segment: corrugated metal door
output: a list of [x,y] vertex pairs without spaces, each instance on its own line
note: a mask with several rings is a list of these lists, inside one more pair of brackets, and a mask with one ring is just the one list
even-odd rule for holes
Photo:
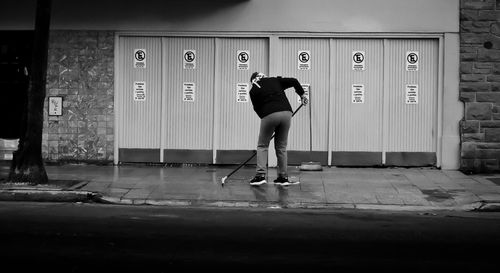
[[[283,77],[294,77],[298,79],[302,85],[306,84],[310,86],[311,98],[312,142],[312,149],[313,153],[309,154],[310,145],[309,126],[309,106],[303,108],[292,118],[292,126],[289,135],[288,151],[290,164],[294,164],[311,160],[319,161],[326,165],[327,161],[328,141],[329,92],[330,66],[330,46],[329,39],[299,39],[281,38],[282,48],[282,57],[283,63],[282,67]],[[297,109],[300,105],[297,94],[291,89],[286,91],[289,100],[293,110]],[[299,52],[307,52],[309,56],[309,65],[303,66],[299,70]]]
[[[118,86],[116,95],[118,124],[119,131],[117,137],[120,161],[135,161],[158,162],[160,157],[160,132],[161,92],[162,75],[161,70],[161,38],[149,37],[120,37],[119,41],[118,72]],[[144,65],[136,61],[136,55],[139,60],[145,56]],[[143,94],[145,96],[137,96]]]
[[[382,163],[382,142],[383,89],[383,40],[365,39],[352,40],[346,39],[333,40],[332,49],[334,53],[332,60],[332,73],[334,85],[332,107],[333,114],[331,127],[332,159],[332,165],[374,165]],[[355,62],[355,58],[362,62]]]
[[[401,161],[405,156],[400,153],[409,152],[420,165],[424,163],[435,164],[437,118],[438,66],[439,49],[437,40],[410,39],[412,40],[386,40],[386,77],[388,85],[386,89],[388,114],[387,137],[387,165],[407,165]],[[414,101],[408,99],[408,92],[412,93],[415,86],[417,90]],[[417,67],[411,67],[411,63],[416,61]]]
[[[259,132],[259,124],[260,120],[254,111],[252,105],[248,92],[251,87],[250,80],[251,74],[256,71],[268,73],[269,48],[268,39],[248,38],[231,38],[218,40],[218,49],[220,58],[219,63],[220,71],[218,74],[221,89],[216,91],[218,93],[220,109],[216,109],[218,112],[220,130],[217,147],[217,163],[236,163],[249,157],[251,151],[256,149],[257,140]],[[238,86],[243,89],[246,83],[248,86],[247,94],[238,93]]]
[[164,161],[171,163],[212,163],[213,129],[214,78],[214,38],[163,38],[164,68],[164,90],[163,133]]

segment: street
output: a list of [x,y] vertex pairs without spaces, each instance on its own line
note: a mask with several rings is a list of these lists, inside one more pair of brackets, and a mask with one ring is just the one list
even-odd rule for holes
[[183,208],[144,206],[128,206],[68,203],[0,202],[0,227],[2,272],[31,272],[35,271],[62,272],[172,272],[215,271],[222,272],[344,272],[380,270],[384,272],[437,272],[441,271],[470,272],[481,272],[498,268],[498,250],[500,246],[500,213],[453,212],[449,211],[415,212],[399,212],[356,210],[229,209]]

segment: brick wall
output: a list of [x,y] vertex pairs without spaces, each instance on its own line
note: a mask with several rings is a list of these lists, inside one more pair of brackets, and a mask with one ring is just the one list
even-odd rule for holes
[[[114,133],[114,110],[113,106],[114,86],[114,33],[105,31],[52,31],[50,35],[49,47],[47,85],[47,96],[63,96],[63,116],[49,116],[45,110],[43,142],[43,158],[49,162],[92,162],[109,163],[113,161]],[[48,98],[44,104],[48,107]]]
[[461,170],[470,173],[484,173],[500,171],[500,19],[500,0],[461,0],[460,19],[460,98],[465,104],[465,116],[461,122]]

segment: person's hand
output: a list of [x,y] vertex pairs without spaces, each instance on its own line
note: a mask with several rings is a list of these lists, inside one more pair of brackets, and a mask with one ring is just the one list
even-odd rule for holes
[[304,95],[301,96],[301,102],[303,106],[304,104],[304,106],[308,104],[308,98]]

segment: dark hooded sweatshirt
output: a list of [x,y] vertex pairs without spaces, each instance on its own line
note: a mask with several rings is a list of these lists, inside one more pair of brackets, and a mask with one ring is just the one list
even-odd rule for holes
[[271,77],[267,77],[259,80],[258,83],[260,88],[254,84],[253,84],[249,94],[255,111],[261,119],[270,114],[275,112],[286,111],[293,111],[284,91],[289,88],[293,87],[296,93],[300,96],[304,95],[304,91],[297,79],[293,78]]

